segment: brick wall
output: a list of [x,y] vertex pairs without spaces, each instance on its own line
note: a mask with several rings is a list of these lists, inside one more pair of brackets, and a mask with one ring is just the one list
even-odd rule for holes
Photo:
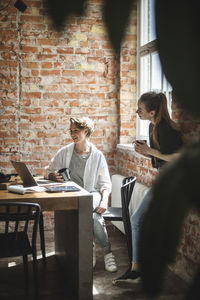
[[[114,151],[119,138],[119,123],[125,129],[121,134],[128,136],[130,131],[134,133],[135,124],[129,124],[133,119],[134,110],[128,111],[125,106],[131,104],[135,91],[135,71],[136,33],[136,11],[127,30],[127,37],[123,45],[121,57],[117,58],[111,47],[102,19],[101,7],[103,2],[99,0],[89,1],[87,13],[81,17],[70,17],[66,22],[62,31],[57,33],[48,16],[42,0],[30,1],[26,0],[27,8],[25,12],[21,14],[12,4],[5,10],[1,11],[0,18],[0,99],[1,103],[0,132],[1,170],[7,173],[11,171],[10,159],[25,160],[34,174],[41,174],[51,158],[60,147],[70,142],[69,130],[69,117],[87,115],[93,119],[96,125],[96,129],[91,140],[105,153],[112,174],[114,170]],[[118,117],[121,110],[122,117]]]
[[121,53],[120,61],[119,86],[119,143],[130,143],[136,135],[136,49],[137,45],[136,28],[137,23],[136,12],[136,8],[132,13],[130,25],[127,32],[126,36],[126,40],[124,41]]
[[129,149],[132,147],[128,147],[127,149],[123,149],[125,148],[119,146],[116,151],[115,156],[116,173],[118,173],[124,176],[136,176],[138,182],[139,182],[148,186],[151,186],[157,174],[157,170],[152,168],[151,161],[151,160],[144,157],[140,155],[133,151],[133,149]]
[[[27,9],[23,14],[16,10],[12,2],[6,10],[0,11],[0,154],[0,170],[6,173],[13,171],[9,159],[17,159],[26,161],[34,174],[41,174],[51,158],[60,147],[71,141],[68,131],[69,125],[69,118],[73,116],[86,115],[94,119],[96,127],[92,140],[105,154],[109,165],[111,174],[118,173],[126,176],[134,174],[140,182],[151,185],[156,175],[156,170],[151,168],[150,160],[139,157],[129,150],[115,149],[118,143],[131,143],[136,134],[136,20],[136,8],[134,7],[130,24],[127,30],[120,57],[116,57],[112,49],[103,24],[101,10],[102,0],[90,0],[87,13],[81,17],[70,17],[61,32],[57,32],[48,17],[42,0],[26,1]],[[199,222],[195,212],[191,213],[186,222],[185,232],[190,234],[190,239],[186,233],[180,246],[181,252],[177,259],[175,270],[183,269],[186,275],[193,270],[199,256],[193,249],[198,249],[198,242]],[[187,116],[173,104],[173,118],[179,122],[186,133],[196,139],[199,135],[200,129],[199,122]],[[7,4],[7,0],[2,0],[0,4]],[[193,228],[192,233],[189,228]]]

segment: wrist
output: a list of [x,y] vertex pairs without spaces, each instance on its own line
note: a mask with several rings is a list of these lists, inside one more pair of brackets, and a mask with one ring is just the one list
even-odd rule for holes
[[107,205],[108,203],[108,199],[106,199],[102,198],[100,202],[103,204]]
[[148,155],[153,156],[155,156],[155,149],[154,149],[150,147],[149,148]]

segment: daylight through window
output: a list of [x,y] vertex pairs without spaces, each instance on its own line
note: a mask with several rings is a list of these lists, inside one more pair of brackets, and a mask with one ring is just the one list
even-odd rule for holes
[[[140,0],[139,13],[139,20],[138,43],[138,99],[141,94],[149,91],[164,92],[168,100],[168,106],[170,112],[171,110],[171,86],[167,81],[162,71],[158,53],[156,47],[156,34],[155,25],[154,0]],[[138,117],[137,122],[137,138],[146,139],[148,138],[148,129],[149,121],[140,121]]]

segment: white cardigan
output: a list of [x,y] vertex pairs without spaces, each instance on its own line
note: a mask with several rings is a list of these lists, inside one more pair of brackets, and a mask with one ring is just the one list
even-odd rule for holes
[[[102,152],[99,150],[91,142],[91,153],[86,163],[83,180],[84,184],[84,189],[90,192],[107,190],[110,194],[111,190],[111,181],[107,164],[106,160]],[[74,143],[70,143],[70,144],[61,148],[52,159],[49,165],[45,167],[46,175],[47,179],[49,173],[53,173],[63,168],[69,168],[70,163],[74,148]]]

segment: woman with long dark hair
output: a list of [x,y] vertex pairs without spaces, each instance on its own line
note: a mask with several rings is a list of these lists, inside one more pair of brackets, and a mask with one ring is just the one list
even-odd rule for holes
[[[141,140],[135,142],[135,151],[146,156],[151,157],[152,162],[152,166],[160,171],[164,164],[177,156],[183,144],[183,139],[177,124],[171,119],[168,110],[166,96],[162,93],[148,92],[141,96],[138,101],[138,108],[136,112],[141,120],[150,120],[149,129],[149,139],[150,147],[146,142]],[[123,282],[131,284],[139,282],[141,278],[141,274],[138,262],[138,242],[140,225],[144,215],[148,208],[149,203],[151,199],[151,188],[146,194],[138,207],[131,217],[132,235],[132,246],[133,250],[132,257],[132,264],[126,273],[113,281],[113,284],[123,286]]]

